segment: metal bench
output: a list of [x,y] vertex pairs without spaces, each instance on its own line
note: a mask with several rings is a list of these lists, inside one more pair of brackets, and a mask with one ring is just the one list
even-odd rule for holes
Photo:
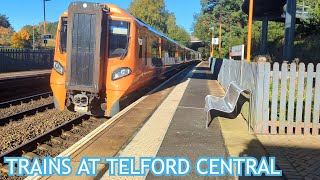
[[[229,114],[233,112],[235,109],[239,98],[241,93],[244,92],[250,92],[250,91],[241,87],[234,82],[230,82],[229,86],[224,97],[218,97],[210,95],[206,96],[205,101],[205,110],[207,114],[206,128],[208,128],[209,122],[209,117],[212,115],[210,114],[211,110],[213,110],[218,111]],[[250,108],[249,106],[249,110],[250,112]]]

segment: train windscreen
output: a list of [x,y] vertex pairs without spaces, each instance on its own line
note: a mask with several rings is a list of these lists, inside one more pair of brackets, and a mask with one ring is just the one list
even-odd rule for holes
[[68,19],[67,17],[63,17],[61,18],[60,31],[60,53],[66,53],[67,45],[67,35]]
[[130,22],[112,20],[110,21],[109,40],[109,58],[119,57],[123,57],[127,54],[128,50],[129,39],[130,29]]

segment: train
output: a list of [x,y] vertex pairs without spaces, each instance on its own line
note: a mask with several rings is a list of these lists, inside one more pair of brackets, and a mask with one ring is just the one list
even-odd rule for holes
[[112,117],[122,109],[122,103],[126,98],[140,89],[159,79],[165,73],[180,66],[189,62],[201,58],[198,52],[181,45],[142,21],[135,17],[125,10],[113,4],[104,4],[88,2],[72,2],[69,6],[67,11],[60,16],[57,32],[53,67],[50,79],[50,85],[53,92],[54,103],[56,108],[62,111],[66,110],[96,116]]

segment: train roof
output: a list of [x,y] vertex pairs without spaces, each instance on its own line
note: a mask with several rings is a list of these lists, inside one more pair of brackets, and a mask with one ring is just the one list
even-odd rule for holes
[[147,29],[155,34],[164,38],[181,47],[182,48],[186,49],[190,51],[197,52],[185,46],[180,44],[163,33],[157,30],[151,26],[144,22],[138,18],[137,18],[131,14],[131,13],[126,10],[123,9],[116,5],[112,4],[107,4],[107,6],[110,6],[111,5],[110,11],[111,9],[111,11],[115,9],[115,7],[118,11],[120,10],[122,11],[133,18],[133,19],[141,25],[147,28]]

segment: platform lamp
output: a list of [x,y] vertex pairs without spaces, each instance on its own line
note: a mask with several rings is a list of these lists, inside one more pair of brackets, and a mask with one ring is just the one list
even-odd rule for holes
[[223,2],[221,2],[221,0],[218,2],[214,2],[214,4],[220,4],[220,15],[219,19],[220,23],[219,28],[219,58],[221,58],[221,53],[222,39],[222,12]]
[[249,6],[249,10],[248,25],[248,33],[247,48],[247,61],[250,62],[251,60],[251,54],[252,38],[252,26],[253,12],[254,0],[250,0]]
[[212,34],[211,47],[211,58],[215,57],[214,56],[214,49],[215,47],[213,42],[214,38],[214,27],[210,27],[212,28],[209,28],[209,30],[212,30]]

